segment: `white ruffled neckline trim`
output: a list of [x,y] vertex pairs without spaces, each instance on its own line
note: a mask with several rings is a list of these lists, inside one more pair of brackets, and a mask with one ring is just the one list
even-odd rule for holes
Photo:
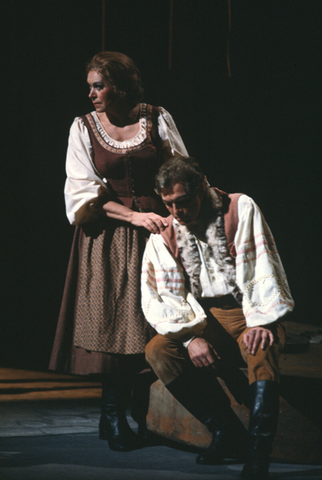
[[108,134],[102,125],[95,110],[91,114],[95,122],[96,127],[98,131],[106,143],[112,147],[120,149],[128,148],[139,145],[144,142],[147,137],[147,133],[146,128],[147,124],[147,120],[146,116],[142,116],[143,110],[141,106],[140,113],[140,120],[139,118],[140,129],[138,133],[131,139],[127,140],[121,142],[114,139]]

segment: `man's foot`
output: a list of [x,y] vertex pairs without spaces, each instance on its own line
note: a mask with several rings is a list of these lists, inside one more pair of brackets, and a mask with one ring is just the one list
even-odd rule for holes
[[223,463],[225,456],[226,435],[220,430],[215,431],[217,432],[213,432],[213,439],[211,445],[203,452],[198,455],[196,459],[196,464],[211,465],[219,465]]

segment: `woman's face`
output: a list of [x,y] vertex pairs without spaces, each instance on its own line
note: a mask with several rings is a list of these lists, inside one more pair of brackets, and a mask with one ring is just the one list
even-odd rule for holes
[[108,108],[112,106],[116,98],[115,92],[114,88],[109,85],[101,74],[94,70],[92,70],[88,73],[87,80],[90,89],[89,98],[91,99],[96,110],[96,112],[106,112]]

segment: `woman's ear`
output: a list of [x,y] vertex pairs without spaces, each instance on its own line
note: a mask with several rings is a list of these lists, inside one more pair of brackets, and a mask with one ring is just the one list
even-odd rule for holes
[[206,176],[204,176],[204,182],[206,185],[206,186],[210,187],[210,183],[208,181]]

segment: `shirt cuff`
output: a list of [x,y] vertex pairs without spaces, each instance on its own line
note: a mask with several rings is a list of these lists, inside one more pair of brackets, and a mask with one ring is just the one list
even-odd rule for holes
[[195,339],[196,337],[194,336],[188,340],[184,342],[183,341],[183,345],[186,349],[187,348],[191,341]]

